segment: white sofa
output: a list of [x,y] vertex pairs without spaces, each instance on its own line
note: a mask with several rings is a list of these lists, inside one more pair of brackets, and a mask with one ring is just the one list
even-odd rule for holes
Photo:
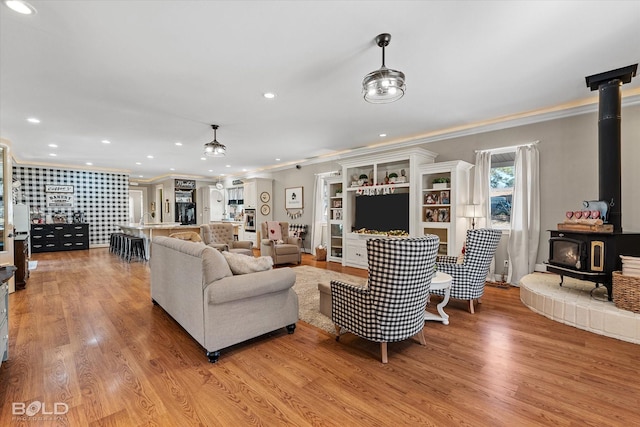
[[295,282],[295,272],[290,268],[281,268],[234,276],[222,253],[204,244],[167,237],[155,237],[152,242],[150,263],[151,273],[151,297],[153,302],[161,307],[187,331],[206,351],[207,356],[211,362],[216,363],[222,349],[283,327],[293,334],[298,316],[298,297],[292,287]]

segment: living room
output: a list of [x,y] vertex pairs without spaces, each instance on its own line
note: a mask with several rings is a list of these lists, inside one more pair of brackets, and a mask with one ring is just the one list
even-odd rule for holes
[[[568,425],[572,424],[631,425],[640,415],[637,408],[638,385],[627,380],[638,375],[638,346],[551,321],[522,305],[516,288],[487,288],[483,304],[473,316],[458,302],[449,303],[450,325],[426,323],[426,348],[411,340],[390,345],[389,364],[380,364],[377,345],[349,335],[336,342],[330,333],[301,321],[291,336],[284,329],[227,349],[217,364],[210,364],[199,346],[178,324],[149,300],[149,265],[142,262],[123,263],[106,249],[111,224],[128,219],[128,209],[102,206],[94,188],[88,184],[85,209],[95,233],[91,250],[33,254],[38,263],[26,289],[9,295],[9,359],[0,366],[0,419],[9,426],[33,422],[19,412],[21,404],[40,403],[41,425],[143,425],[229,425],[248,424],[271,425]],[[25,113],[8,107],[10,84],[16,73],[3,73],[2,140],[11,150],[14,165],[26,186],[28,174],[52,170],[68,175],[85,172],[99,178],[123,174],[131,184],[115,191],[118,197],[131,188],[146,189],[148,208],[159,183],[176,178],[195,179],[199,188],[262,176],[272,180],[272,219],[312,225],[315,176],[338,171],[347,156],[416,146],[437,153],[436,162],[459,160],[474,164],[477,150],[497,149],[536,142],[540,153],[540,240],[535,263],[542,265],[548,260],[548,230],[556,229],[567,211],[580,209],[584,200],[598,200],[598,94],[585,86],[584,76],[639,62],[637,48],[625,38],[618,41],[630,52],[623,63],[593,62],[563,83],[582,92],[578,99],[558,97],[540,102],[537,108],[522,108],[516,96],[498,108],[489,104],[483,118],[467,115],[464,101],[457,108],[432,106],[429,95],[394,126],[386,116],[398,117],[389,107],[412,101],[421,83],[416,73],[408,74],[407,96],[391,105],[371,106],[359,96],[361,73],[354,75],[356,102],[384,110],[369,109],[370,119],[353,119],[355,125],[376,129],[373,135],[353,137],[360,144],[348,145],[346,133],[335,137],[330,128],[345,124],[346,118],[323,123],[303,138],[286,137],[292,151],[308,139],[307,156],[293,155],[280,163],[271,159],[272,148],[262,141],[284,135],[286,128],[259,121],[265,140],[254,135],[246,146],[230,121],[222,122],[216,138],[227,144],[229,168],[198,165],[203,143],[211,139],[209,123],[223,117],[224,105],[190,122],[200,128],[197,135],[190,135],[190,148],[197,152],[192,169],[147,174],[133,165],[115,169],[84,164],[89,152],[104,152],[93,147],[75,158],[62,154],[45,162],[28,149],[38,139],[37,151],[49,153],[38,133],[55,133],[50,129],[29,131],[20,138],[4,118]],[[622,228],[640,231],[640,199],[635,194],[640,156],[640,88],[636,79],[622,87]],[[372,41],[378,32],[390,30],[395,37],[387,48],[388,65],[404,70],[400,46],[408,36],[386,26],[358,41],[372,70],[380,65],[379,50]],[[302,265],[362,277],[367,272],[313,259],[313,246],[308,238]],[[429,116],[449,116],[448,125],[417,132],[400,133],[406,121],[430,121]],[[304,210],[293,220],[285,208],[286,189],[302,186]],[[237,153],[250,157],[255,151],[269,160],[248,172],[234,171]],[[106,22],[114,22],[106,3],[101,2],[80,26],[84,31],[91,17],[105,13]],[[15,38],[8,29],[16,23],[2,5],[3,40]],[[165,85],[188,85],[178,77],[182,66],[166,63],[175,80],[167,78]],[[550,68],[574,61],[571,56],[541,61],[540,67]],[[515,88],[484,80],[475,85],[496,85],[492,91],[510,93]],[[495,257],[498,266],[506,259],[506,233]],[[378,137],[378,121],[394,129],[388,139]],[[175,100],[154,99],[144,108],[161,109]],[[47,15],[46,2],[32,1],[40,18]],[[252,35],[256,50],[268,50],[269,42]],[[119,147],[121,160],[135,146],[134,139]],[[320,5],[314,1],[299,18],[319,12]],[[475,88],[460,85],[461,99],[471,97]],[[96,60],[85,46],[74,46],[92,62]],[[412,16],[409,22],[432,21],[432,17]],[[213,28],[225,14],[210,14]],[[41,59],[32,59],[31,73],[35,74]],[[136,74],[136,69],[124,68],[113,73]],[[524,85],[543,86],[546,81],[531,80]],[[637,7],[626,11],[638,22]],[[457,92],[455,81],[441,85]],[[92,125],[78,131],[93,136]],[[142,49],[131,49],[126,54],[135,57]],[[270,119],[283,112],[267,113],[262,113]],[[82,83],[89,94],[97,89]],[[209,39],[212,47],[225,41]],[[291,36],[287,33],[276,39],[282,42]],[[70,62],[66,72],[80,64]],[[215,57],[215,47],[205,53]],[[111,29],[108,37],[119,38]],[[287,100],[283,93],[275,101]],[[489,101],[491,91],[482,94]]]

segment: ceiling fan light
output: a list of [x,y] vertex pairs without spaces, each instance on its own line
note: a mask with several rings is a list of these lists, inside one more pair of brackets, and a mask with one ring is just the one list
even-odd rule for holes
[[212,157],[221,157],[225,156],[226,152],[226,146],[218,142],[216,138],[216,132],[219,125],[212,125],[214,132],[214,140],[204,145],[204,152],[205,156]]
[[400,71],[386,68],[385,63],[385,48],[389,43],[391,38],[390,34],[383,33],[376,37],[376,42],[382,49],[382,64],[381,68],[366,75],[362,84],[362,88],[365,101],[372,103],[388,103],[393,102],[403,97],[406,89],[405,80],[405,75]]

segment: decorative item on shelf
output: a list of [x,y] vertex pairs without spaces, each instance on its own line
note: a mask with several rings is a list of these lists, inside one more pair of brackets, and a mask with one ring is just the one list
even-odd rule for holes
[[434,189],[444,189],[448,188],[450,182],[450,178],[446,177],[437,177],[432,180],[433,188]]
[[440,192],[440,203],[443,204],[450,204],[450,191],[446,190]]
[[449,208],[439,208],[438,211],[438,222],[450,222],[450,212]]
[[369,196],[380,195],[384,195],[391,194],[395,193],[395,186],[372,186],[365,188],[358,188],[356,191],[356,195],[360,196],[363,195]]
[[424,222],[438,222],[438,209],[429,208],[425,208],[424,211]]
[[393,172],[388,175],[388,182],[391,183],[396,183],[397,181],[398,176],[397,173]]
[[435,192],[430,192],[425,194],[425,199],[424,203],[427,204],[438,204],[439,200],[439,193]]
[[397,237],[405,237],[409,235],[406,231],[402,230],[397,230],[381,231],[362,228],[363,229],[354,230],[353,232],[358,234],[377,235],[383,235]]
[[368,176],[365,174],[360,174],[358,178],[358,185],[362,186],[368,183]]

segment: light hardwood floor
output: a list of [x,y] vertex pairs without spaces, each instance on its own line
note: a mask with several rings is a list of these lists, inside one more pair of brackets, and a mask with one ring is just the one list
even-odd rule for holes
[[[243,426],[248,425],[343,426],[456,425],[479,426],[631,426],[640,423],[640,346],[597,335],[554,322],[532,312],[520,303],[518,289],[487,288],[483,303],[472,316],[461,302],[451,302],[447,308],[451,322],[448,326],[430,321],[425,327],[426,348],[411,340],[389,344],[389,364],[380,363],[378,345],[347,334],[337,343],[330,334],[301,322],[292,336],[284,329],[222,351],[219,363],[209,364],[202,348],[161,309],[150,302],[148,265],[139,262],[125,263],[104,249],[38,254],[31,257],[39,262],[25,289],[10,295],[10,358],[0,369],[0,426],[68,425],[73,426]],[[58,416],[37,414],[38,419],[12,415],[15,402],[27,404],[40,400],[50,413],[56,401],[68,404],[69,412]],[[327,263],[314,261],[311,255],[304,255],[304,264],[327,268]],[[328,262],[328,268],[349,273],[363,273]]]

